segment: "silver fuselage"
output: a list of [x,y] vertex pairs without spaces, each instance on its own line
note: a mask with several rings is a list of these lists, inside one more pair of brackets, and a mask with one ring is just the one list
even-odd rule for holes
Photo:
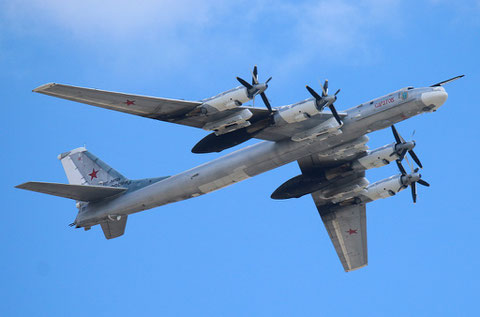
[[289,139],[278,142],[265,141],[246,147],[224,156],[137,190],[128,192],[110,200],[82,205],[76,220],[76,224],[83,227],[92,226],[99,223],[110,215],[126,215],[199,196],[219,189],[262,173],[309,155],[315,154],[354,140],[370,132],[382,129],[421,113],[435,111],[445,100],[447,95],[443,87],[426,87],[428,88],[403,89],[346,110],[347,115],[343,120],[342,133],[320,141],[316,139],[299,142],[295,142]]

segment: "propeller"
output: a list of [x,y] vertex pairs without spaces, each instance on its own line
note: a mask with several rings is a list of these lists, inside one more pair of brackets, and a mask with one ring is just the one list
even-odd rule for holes
[[415,141],[406,142],[401,136],[396,129],[394,125],[391,126],[391,127],[394,137],[396,141],[395,148],[395,152],[394,152],[389,156],[394,156],[392,155],[397,154],[399,155],[399,159],[397,160],[402,161],[405,157],[406,153],[408,152],[415,163],[421,168],[423,168],[423,166],[420,161],[418,157],[413,150],[413,149],[416,145]]
[[322,94],[321,96],[310,87],[307,84],[306,88],[309,92],[314,98],[316,103],[316,106],[319,111],[323,111],[324,107],[329,107],[333,115],[337,121],[339,125],[343,124],[339,115],[334,106],[334,103],[337,99],[337,94],[341,91],[339,89],[332,95],[328,95],[328,80],[325,80],[324,84],[322,87]]
[[412,197],[414,203],[416,203],[417,197],[417,190],[416,183],[417,183],[423,186],[429,187],[431,185],[430,184],[422,179],[421,180],[422,175],[418,173],[419,169],[418,167],[409,174],[407,174],[403,166],[400,161],[401,160],[397,160],[396,162],[399,169],[401,173],[401,181],[402,185],[398,191],[404,189],[410,185],[411,189]]
[[268,83],[273,77],[268,78],[264,83],[259,83],[258,78],[258,70],[256,65],[255,65],[252,72],[252,85],[245,80],[239,77],[236,77],[240,84],[246,88],[248,97],[253,100],[254,104],[254,99],[256,95],[260,94],[261,97],[270,114],[273,113],[272,107],[265,94],[265,91],[268,87]]

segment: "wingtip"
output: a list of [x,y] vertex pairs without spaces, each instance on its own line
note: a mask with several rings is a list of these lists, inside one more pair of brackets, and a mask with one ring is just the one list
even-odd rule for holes
[[353,267],[344,267],[344,271],[348,273],[349,272],[351,272],[365,267],[368,266],[368,263],[365,263],[359,266]]
[[30,182],[27,182],[14,186],[14,188],[21,189],[25,189],[25,186]]
[[35,92],[40,93],[56,85],[56,83],[49,83],[45,84],[33,89],[32,92]]

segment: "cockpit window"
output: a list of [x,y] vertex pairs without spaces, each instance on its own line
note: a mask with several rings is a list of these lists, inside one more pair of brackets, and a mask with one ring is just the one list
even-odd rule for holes
[[407,90],[411,90],[415,88],[411,86],[410,85],[407,89]]

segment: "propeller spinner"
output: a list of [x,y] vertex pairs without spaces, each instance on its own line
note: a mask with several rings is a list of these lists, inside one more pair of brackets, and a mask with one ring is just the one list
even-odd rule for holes
[[422,175],[418,173],[419,169],[418,167],[409,174],[407,174],[403,166],[399,160],[396,161],[396,162],[399,169],[402,175],[401,179],[402,185],[402,186],[399,191],[409,186],[411,187],[412,198],[414,203],[416,203],[417,198],[417,194],[416,183],[417,183],[423,186],[429,187],[431,185],[430,184],[422,179],[421,180]]
[[237,79],[247,90],[248,97],[254,100],[255,96],[259,94],[270,113],[274,113],[273,112],[272,108],[265,94],[265,91],[268,87],[268,83],[273,77],[268,78],[264,83],[259,83],[258,78],[258,70],[255,64],[252,74],[252,85],[240,77],[236,77]]
[[396,129],[394,125],[391,126],[391,127],[394,137],[396,141],[395,150],[395,152],[391,154],[392,157],[395,153],[399,155],[399,159],[397,160],[402,161],[404,158],[408,151],[408,153],[415,162],[420,168],[424,168],[420,161],[418,157],[413,150],[413,149],[416,145],[415,141],[406,142],[401,136]]
[[321,111],[326,107],[329,107],[333,115],[337,121],[339,125],[343,125],[340,117],[334,106],[334,103],[337,99],[337,95],[340,91],[340,89],[339,89],[332,95],[328,95],[328,80],[325,80],[324,84],[322,87],[322,94],[321,96],[310,87],[307,84],[306,88],[309,92],[314,98],[316,103],[316,107]]

